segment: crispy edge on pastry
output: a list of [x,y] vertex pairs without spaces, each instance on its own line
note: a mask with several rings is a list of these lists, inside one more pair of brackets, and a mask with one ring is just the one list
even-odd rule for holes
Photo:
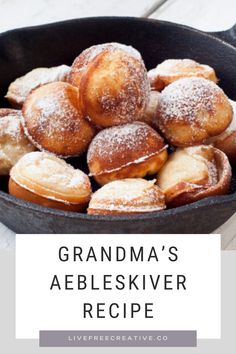
[[33,152],[23,156],[12,169],[10,173],[9,192],[16,197],[46,206],[58,208],[66,210],[75,210],[80,211],[86,208],[91,196],[91,186],[88,176],[80,170],[74,168],[63,160],[51,154],[43,152]]
[[208,139],[206,142],[208,144],[212,144],[212,145],[225,153],[229,159],[231,163],[236,164],[236,102],[231,100],[229,100],[233,108],[234,113],[233,118],[231,123],[225,131],[221,134]]
[[200,145],[200,146],[185,148],[179,148],[172,154],[167,162],[158,174],[157,183],[165,194],[167,206],[175,207],[194,202],[207,197],[225,194],[229,191],[232,175],[231,168],[227,156],[221,151],[211,146]]
[[165,209],[165,198],[163,193],[159,187],[155,184],[155,180],[149,181],[139,178],[126,179],[114,181],[107,184],[95,192],[92,197],[88,209],[88,214],[107,215],[135,214],[152,212],[156,212]]
[[34,69],[23,76],[17,79],[9,85],[8,91],[5,97],[6,97],[12,106],[16,108],[21,108],[28,95],[30,94],[32,90],[44,84],[59,81],[67,81],[68,76],[70,71],[70,67],[66,65],[60,65],[60,66],[48,68],[38,68]]
[[215,71],[213,68],[208,65],[201,64],[191,59],[168,59],[157,65],[157,67],[149,71],[148,75],[152,89],[160,91],[171,83],[179,79],[189,77],[201,77],[212,81],[216,83],[218,82]]
[[156,174],[168,158],[167,147],[163,139],[153,128],[142,122],[135,122],[119,126],[108,128],[99,132],[92,141],[88,150],[87,158],[90,174],[99,184],[103,185],[113,180],[135,177],[143,177],[149,174]]
[[222,90],[214,82],[201,78],[195,78],[187,78],[176,81],[165,88],[161,93],[157,110],[157,118],[156,122],[158,127],[168,142],[176,146],[185,147],[183,146],[197,145],[201,144],[207,139],[212,136],[218,135],[224,131],[231,123],[233,115],[233,110],[229,100]]

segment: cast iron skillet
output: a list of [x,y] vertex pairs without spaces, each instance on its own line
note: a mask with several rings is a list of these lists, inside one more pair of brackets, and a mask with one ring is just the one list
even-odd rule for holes
[[[4,96],[8,86],[11,81],[34,68],[42,66],[53,66],[63,64],[71,64],[74,58],[84,49],[92,45],[106,42],[115,41],[131,45],[138,49],[141,53],[148,69],[155,67],[158,63],[168,58],[191,58],[214,67],[220,80],[220,85],[229,97],[236,100],[236,39],[236,26],[227,31],[209,34],[187,27],[171,23],[147,19],[120,17],[101,17],[80,19],[42,26],[15,30],[0,34],[0,97]],[[11,197],[6,193],[8,181],[0,180],[0,220],[14,231],[20,233],[207,233],[211,232],[227,220],[236,211],[236,167],[231,188],[231,195],[208,198],[190,205],[164,211],[154,214],[147,214],[131,216],[89,216],[85,214],[67,212],[46,208]],[[6,101],[1,100],[0,107],[7,106]],[[81,166],[82,161],[72,162]]]

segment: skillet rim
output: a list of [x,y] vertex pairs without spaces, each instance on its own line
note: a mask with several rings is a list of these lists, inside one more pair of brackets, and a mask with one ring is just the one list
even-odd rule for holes
[[57,209],[46,207],[23,200],[10,195],[6,192],[0,191],[0,203],[2,199],[3,200],[14,206],[28,210],[34,211],[43,214],[60,217],[66,217],[70,219],[79,219],[89,221],[122,221],[141,220],[154,219],[159,218],[163,219],[171,215],[181,214],[187,212],[191,210],[212,206],[219,205],[228,204],[232,202],[236,202],[236,192],[232,194],[205,198],[199,201],[189,204],[175,208],[163,210],[158,212],[138,214],[116,215],[91,215],[84,213],[65,211]]
[[29,26],[12,29],[0,32],[0,38],[7,35],[21,32],[34,31],[40,30],[42,28],[49,29],[55,27],[59,25],[67,24],[71,23],[71,24],[79,22],[83,22],[101,20],[101,21],[106,20],[110,20],[114,21],[125,20],[135,21],[147,23],[148,22],[158,23],[161,25],[166,25],[172,27],[176,27],[181,28],[188,31],[197,33],[204,37],[208,37],[213,40],[217,41],[223,45],[227,46],[236,51],[236,47],[228,42],[217,36],[218,33],[224,33],[229,31],[236,26],[235,25],[227,30],[223,31],[208,32],[197,29],[190,26],[185,25],[173,22],[155,19],[142,17],[126,16],[92,16],[90,17],[76,18],[60,21],[38,25]]
[[[236,191],[231,194],[205,198],[199,201],[172,209],[163,210],[156,213],[151,213],[119,215],[89,215],[85,213],[70,212],[52,208],[44,207],[40,205],[25,201],[10,195],[7,193],[0,190],[0,204],[2,199],[3,200],[14,206],[48,215],[73,219],[101,222],[106,221],[123,221],[157,219],[155,218],[163,219],[171,215],[181,214],[195,209],[209,207],[209,205],[221,205],[236,202]],[[210,40],[218,42],[234,51],[236,57],[236,48],[231,44],[218,37],[212,32],[206,32],[184,25],[172,22],[140,17],[124,16],[95,16],[93,17],[75,18],[73,19],[45,24],[25,27],[8,30],[0,33],[0,42],[3,37],[24,32],[38,31],[42,29],[51,29],[66,24],[71,24],[80,22],[97,21],[97,20],[102,21],[108,20],[113,21],[118,21],[122,20],[135,21],[146,23],[153,23],[171,27],[180,28],[187,31],[199,34],[200,36],[210,38]]]

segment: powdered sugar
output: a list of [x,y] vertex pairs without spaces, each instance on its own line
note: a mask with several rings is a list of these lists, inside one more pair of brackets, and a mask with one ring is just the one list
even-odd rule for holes
[[[72,66],[70,80],[75,86],[79,86],[83,76],[84,78],[84,84],[81,89],[81,95],[85,112],[88,117],[98,125],[102,125],[101,121],[107,120],[109,123],[104,122],[104,127],[121,124],[139,119],[143,114],[149,100],[150,86],[146,69],[140,54],[137,50],[132,47],[117,43],[104,43],[106,44],[96,45],[87,49],[76,58]],[[91,64],[90,70],[87,68]]]
[[93,194],[89,207],[91,209],[99,209],[103,210],[135,212],[146,212],[157,211],[165,208],[165,203],[164,196],[161,190],[155,184],[155,180],[149,181],[139,178],[134,179],[130,178],[128,179],[119,180],[108,183]]
[[63,87],[55,87],[55,90],[50,90],[50,88],[43,94],[43,87],[38,90],[42,90],[42,95],[38,94],[35,99],[33,98],[25,108],[24,114],[26,123],[25,125],[30,127],[31,130],[37,130],[37,131],[47,135],[48,139],[53,139],[57,134],[57,139],[63,140],[63,134],[60,134],[64,131],[70,131],[72,128],[72,124],[74,129],[80,129],[80,123],[79,119],[74,119],[72,118],[79,115],[78,110],[73,106],[69,100],[67,95]]
[[[136,120],[143,115],[145,109],[148,103],[150,94],[150,88],[145,67],[142,61],[135,63],[131,61],[127,58],[123,58],[123,60],[117,69],[112,72],[112,70],[108,72],[109,78],[109,82],[114,82],[114,85],[105,87],[100,91],[94,92],[101,105],[101,108],[105,115],[108,114],[113,114],[116,119],[120,124]],[[114,88],[122,77],[122,85],[120,85],[120,89],[114,96]]]
[[152,76],[158,75],[167,76],[181,75],[186,76],[192,76],[196,75],[197,76],[205,73],[206,74],[213,71],[213,70],[210,66],[197,63],[197,62],[191,59],[167,59],[156,67],[155,69],[151,70],[149,75]]
[[[148,131],[145,124],[140,122],[136,122],[134,123],[129,123],[124,125],[108,128],[103,130],[98,133],[91,143],[88,152],[88,162],[90,161],[94,152],[95,152],[99,155],[103,155],[106,158],[108,158],[118,149],[120,153],[122,148],[125,152],[131,150],[135,149],[137,145],[142,144],[148,135]],[[108,148],[104,149],[104,145],[108,145]]]
[[186,78],[178,80],[173,83],[165,88],[162,92],[160,96],[159,104],[158,109],[159,113],[164,120],[173,119],[184,120],[186,119],[194,123],[198,111],[203,110],[214,112],[216,103],[219,102],[221,95],[223,92],[217,85],[210,81],[202,78],[195,78]]
[[20,105],[22,105],[26,98],[32,90],[41,85],[52,82],[59,81],[66,81],[68,75],[70,71],[70,67],[65,65],[61,65],[61,66],[49,68],[37,68],[31,71],[25,75],[15,80],[9,87],[6,97],[13,101],[14,101]]
[[8,136],[16,140],[20,140],[22,134],[20,124],[20,119],[14,116],[8,116],[6,119],[2,118],[0,120],[0,135],[3,136]]
[[138,60],[132,56],[128,55],[125,51],[113,50],[109,50],[109,45],[106,52],[100,59],[98,68],[94,62],[93,70],[89,71],[85,86],[81,87],[84,107],[87,114],[96,124],[104,126],[109,126],[122,124],[136,120],[142,117],[149,100],[150,90],[150,85],[147,76],[147,71],[140,56]]
[[115,52],[116,51],[122,51],[132,57],[136,59],[141,60],[141,56],[139,52],[131,46],[127,46],[119,43],[113,42],[109,43],[107,43],[95,45],[90,47],[86,49],[74,60],[69,77],[69,82],[70,82],[76,86],[77,86],[83,72],[85,72],[88,66],[97,56],[103,52],[106,52],[111,54]]
[[21,151],[21,150],[25,149],[26,153],[28,151],[33,151],[34,149],[33,147],[25,136],[21,125],[21,120],[22,116],[21,111],[18,111],[12,110],[12,114],[9,109],[8,112],[9,113],[5,115],[7,116],[1,116],[0,119],[0,146],[10,144],[14,145],[14,150],[16,151],[17,150]]
[[[119,50],[121,50],[125,52],[129,55],[135,58],[140,60],[141,56],[139,52],[134,48],[132,46],[128,46],[120,43],[115,42],[111,42],[111,43],[98,44],[90,47],[84,50],[76,60],[79,60],[80,56],[83,56],[83,62],[84,66],[88,65],[95,57],[104,51],[109,51],[110,53]],[[83,70],[83,66],[82,65],[81,70]]]
[[[143,122],[136,122],[105,129],[98,133],[91,143],[88,151],[87,158],[88,163],[92,162],[97,155],[99,159],[101,158],[105,161],[107,166],[111,165],[112,169],[107,169],[106,172],[115,171],[123,167],[133,164],[141,163],[149,158],[162,152],[162,151],[168,147],[162,142],[162,140],[154,130]],[[151,136],[153,139],[158,140],[158,145],[148,146],[148,140]],[[101,173],[105,173],[104,169]],[[100,173],[96,173],[97,176]]]
[[58,82],[48,84],[41,87],[34,91],[28,98],[23,108],[23,125],[26,134],[33,143],[36,146],[41,150],[47,150],[56,153],[57,155],[66,157],[78,155],[83,152],[88,145],[94,134],[94,128],[90,126],[88,122],[84,119],[81,112],[76,104],[78,91],[75,87],[67,83]]
[[21,113],[22,112],[8,109],[0,109],[0,171],[0,175],[8,175],[11,168],[23,155],[27,153],[35,150],[34,146],[30,142],[25,136],[23,130],[21,126],[20,119]]
[[[25,188],[37,194],[36,192],[38,188],[34,188],[34,186],[41,186],[46,191],[55,191],[55,195],[59,193],[60,194],[66,196],[67,194],[74,193],[81,196],[86,195],[90,192],[90,184],[87,175],[80,170],[74,168],[63,160],[60,159],[49,153],[38,152],[34,152],[26,155],[15,165],[11,172],[11,176],[16,182]],[[54,195],[53,199],[58,200],[64,200],[64,198],[56,198]],[[45,196],[52,199],[50,195],[45,194]]]
[[[34,110],[39,112],[38,119],[35,123],[39,129],[46,132],[49,138],[54,135],[58,132],[59,133],[68,130],[70,130],[72,123],[75,123],[74,117],[78,115],[78,111],[76,109],[71,103],[66,95],[64,90],[57,90],[54,97],[53,91],[48,97],[44,96],[35,103],[31,108]],[[76,125],[78,129],[80,125],[79,120],[76,120]],[[58,140],[63,136],[58,134]]]

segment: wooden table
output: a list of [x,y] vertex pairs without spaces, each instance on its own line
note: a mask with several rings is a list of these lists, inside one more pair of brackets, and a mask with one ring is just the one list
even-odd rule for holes
[[[41,24],[79,17],[111,15],[118,16],[135,16],[155,18],[184,24],[207,31],[214,31],[225,30],[231,27],[236,21],[236,0],[230,0],[152,0],[66,0],[39,0],[35,1],[29,0],[0,0],[0,32],[15,28]],[[216,231],[222,234],[222,249],[236,249],[236,214]],[[0,248],[11,249],[14,244],[14,233],[0,223]]]

